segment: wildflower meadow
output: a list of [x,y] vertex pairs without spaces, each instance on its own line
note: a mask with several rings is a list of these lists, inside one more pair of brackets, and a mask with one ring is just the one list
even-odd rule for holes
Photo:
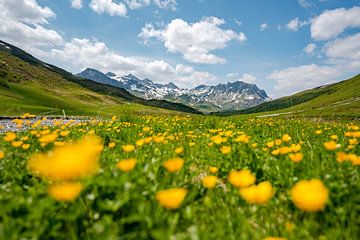
[[360,153],[360,128],[358,122],[291,118],[220,117],[175,115],[143,115],[125,114],[106,119],[90,119],[80,122],[55,119],[51,125],[43,125],[45,117],[33,123],[27,119],[33,115],[27,114],[15,121],[19,128],[26,126],[27,130],[3,132],[0,136],[0,239],[235,239],[358,239],[360,235],[360,182],[359,175]]

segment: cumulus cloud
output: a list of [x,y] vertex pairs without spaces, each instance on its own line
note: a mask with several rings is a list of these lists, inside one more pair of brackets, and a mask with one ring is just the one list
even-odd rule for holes
[[349,9],[341,8],[326,11],[311,20],[311,37],[315,40],[328,40],[338,36],[340,34],[346,30],[344,29],[351,28],[360,27],[360,7],[354,7]]
[[49,52],[47,51],[37,50],[36,55],[51,62],[56,63],[66,68],[75,71],[89,67],[98,69],[104,72],[110,71],[122,75],[131,73],[143,78],[147,77],[157,81],[166,83],[172,81],[183,87],[192,87],[199,84],[207,84],[212,83],[217,80],[217,77],[205,71],[197,71],[190,66],[179,64],[173,66],[163,60],[146,60],[134,57],[123,56],[108,49],[105,43],[96,40],[73,38],[70,42],[66,42],[62,48],[53,49]]
[[42,7],[38,4],[36,0],[20,0],[14,1],[4,0],[0,0],[0,4],[1,8],[0,14],[3,18],[14,19],[29,24],[41,24],[48,23],[48,19],[51,18],[56,17],[56,15],[50,8],[46,7]]
[[291,94],[293,93],[322,85],[331,83],[336,81],[343,73],[336,68],[332,66],[321,66],[314,64],[307,65],[303,65],[295,67],[286,68],[282,70],[277,70],[272,72],[267,78],[275,81],[274,91],[275,95],[279,96]]
[[316,44],[312,43],[309,43],[303,50],[306,54],[311,55],[313,55],[316,49]]
[[173,19],[168,25],[163,28],[157,29],[151,24],[146,24],[141,30],[138,36],[147,45],[151,39],[156,39],[164,43],[164,45],[170,53],[181,53],[184,59],[190,62],[197,63],[213,64],[224,63],[227,61],[226,60],[211,53],[212,51],[225,48],[230,41],[235,40],[241,42],[246,40],[245,34],[241,32],[237,33],[231,30],[224,30],[219,26],[224,25],[225,21],[216,17],[208,17],[196,23],[189,23],[181,19]]
[[81,9],[83,6],[83,4],[82,0],[70,0],[72,8],[79,9]]
[[139,9],[147,6],[150,5],[150,0],[124,0],[125,4],[127,4],[128,7],[133,10],[134,9]]
[[360,33],[358,33],[344,38],[340,38],[330,42],[326,44],[325,49],[326,56],[332,58],[354,59],[359,59],[360,61]]
[[35,47],[46,46],[51,46],[54,44],[61,44],[63,40],[62,36],[57,32],[55,30],[49,29],[43,26],[44,24],[48,23],[48,19],[54,18],[56,16],[54,12],[47,7],[42,7],[34,0],[28,0],[10,1],[0,0],[0,6],[2,6],[2,11],[0,11],[0,37],[1,39],[10,43],[15,44],[27,50],[29,50]]
[[118,16],[125,17],[127,14],[127,9],[125,4],[121,2],[117,3],[113,2],[113,0],[91,0],[90,4],[90,8],[97,13],[101,14],[102,13],[107,13],[111,15],[112,16]]
[[241,78],[238,80],[248,83],[255,84],[257,80],[256,77],[250,74],[244,73],[246,74],[243,74]]
[[260,25],[260,31],[263,31],[267,29],[268,27],[267,23],[264,23]]
[[293,19],[286,25],[286,26],[288,30],[292,31],[296,31],[301,27],[307,24],[307,22],[305,21],[301,21],[297,18]]
[[176,0],[154,0],[154,4],[160,8],[167,9],[176,10],[177,3]]

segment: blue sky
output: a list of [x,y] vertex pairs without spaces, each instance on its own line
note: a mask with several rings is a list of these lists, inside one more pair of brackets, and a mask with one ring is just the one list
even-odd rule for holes
[[148,77],[157,82],[173,82],[182,87],[193,87],[200,84],[210,85],[240,80],[256,84],[274,98],[290,94],[306,89],[341,80],[359,73],[360,67],[360,0],[231,0],[51,0],[0,0],[0,7],[4,10],[0,15],[0,38],[27,50],[39,58],[76,73],[87,67],[93,67],[105,72],[112,71],[121,75],[131,73],[143,78]]

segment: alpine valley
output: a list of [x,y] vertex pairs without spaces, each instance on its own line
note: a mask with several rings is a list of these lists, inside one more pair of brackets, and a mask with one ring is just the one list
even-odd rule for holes
[[105,74],[95,69],[87,68],[82,73],[77,74],[83,78],[89,79],[97,82],[123,88],[138,97],[146,99],[154,99],[167,100],[172,102],[176,102],[184,104],[203,112],[226,111],[240,110],[249,108],[260,104],[270,100],[266,92],[260,89],[254,84],[247,83],[240,81],[230,83],[220,84],[213,86],[200,85],[191,89],[180,88],[173,83],[164,84],[156,83],[147,78],[141,79],[131,74],[120,76],[110,72]]

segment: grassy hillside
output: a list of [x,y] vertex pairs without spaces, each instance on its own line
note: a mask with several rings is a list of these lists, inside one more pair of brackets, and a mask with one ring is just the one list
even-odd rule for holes
[[239,111],[218,113],[220,115],[231,115],[257,113],[265,114],[288,113],[295,115],[318,116],[331,116],[335,117],[339,116],[344,117],[360,117],[360,74],[350,79],[338,83],[320,87],[305,91],[289,96],[277,99],[273,101],[267,102],[251,108]]
[[55,66],[47,64],[33,57],[22,50],[4,42],[0,41],[0,100],[2,103],[0,107],[0,114],[5,115],[14,115],[23,113],[25,111],[44,114],[60,114],[64,108],[69,115],[85,115],[108,114],[118,111],[154,111],[167,112],[158,108],[193,113],[199,113],[199,112],[187,106],[180,104],[157,100],[145,100],[134,96],[123,89],[95,82],[75,76],[68,72]]

